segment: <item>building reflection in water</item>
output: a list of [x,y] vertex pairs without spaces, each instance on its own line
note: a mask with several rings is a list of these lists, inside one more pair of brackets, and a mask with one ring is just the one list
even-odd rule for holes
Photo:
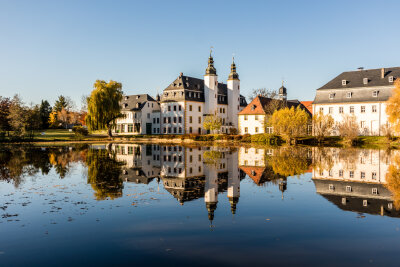
[[313,148],[313,160],[314,164],[313,175],[313,181],[315,185],[317,193],[343,210],[357,212],[361,213],[376,214],[399,217],[400,215],[398,211],[394,209],[392,192],[388,190],[387,175],[392,158],[398,151],[392,151],[365,149],[316,148]]

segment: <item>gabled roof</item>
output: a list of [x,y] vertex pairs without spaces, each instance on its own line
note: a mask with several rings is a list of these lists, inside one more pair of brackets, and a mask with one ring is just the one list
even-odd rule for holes
[[312,107],[313,101],[300,101],[301,104],[306,108],[307,108],[307,109],[312,115]]
[[[388,86],[392,86],[394,82],[389,82],[389,78],[391,75],[395,79],[400,76],[400,67],[391,67],[393,68],[375,69],[362,70],[354,71],[344,72],[339,75],[317,90],[334,89],[341,89],[352,88],[367,87]],[[366,84],[362,83],[364,78],[368,78],[368,83]],[[346,85],[342,85],[342,80],[346,80]],[[384,76],[382,79],[382,69],[384,72]]]
[[[164,89],[164,93],[162,96],[162,102],[173,101],[180,101],[184,100],[191,101],[205,102],[204,95],[204,80],[188,76],[180,75],[166,88]],[[218,104],[228,104],[227,93],[228,93],[227,84],[222,83],[218,83],[218,96],[223,96],[223,98],[218,97]],[[168,99],[171,97],[165,97],[165,93],[169,93],[169,91],[181,91],[173,95],[173,99]],[[244,96],[240,95],[240,105],[243,106],[247,104]]]
[[123,96],[123,98],[121,102],[120,103],[122,107],[122,110],[129,111],[127,110],[134,111],[138,111],[142,109],[147,101],[155,101],[150,95],[146,94],[140,94],[138,95],[129,95]]
[[289,108],[293,107],[296,108],[300,105],[300,108],[306,110],[311,116],[311,112],[305,107],[303,105],[300,101],[296,100],[286,100],[288,101],[283,100],[275,99],[259,96],[258,96],[252,100],[242,111],[237,114],[242,115],[266,115],[268,112],[267,108],[268,104],[272,101],[280,101],[283,107],[284,106]]

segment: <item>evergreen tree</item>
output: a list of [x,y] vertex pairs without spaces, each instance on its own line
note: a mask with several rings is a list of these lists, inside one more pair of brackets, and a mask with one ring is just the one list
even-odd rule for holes
[[39,110],[40,116],[41,124],[40,128],[45,129],[49,128],[49,120],[52,109],[48,101],[46,100],[42,100],[40,106]]

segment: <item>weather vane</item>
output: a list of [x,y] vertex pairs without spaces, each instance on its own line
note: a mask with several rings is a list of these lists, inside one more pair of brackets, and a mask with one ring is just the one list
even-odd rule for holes
[[234,59],[235,53],[232,53],[232,58],[234,63]]
[[210,48],[210,55],[211,57],[213,47],[212,45]]

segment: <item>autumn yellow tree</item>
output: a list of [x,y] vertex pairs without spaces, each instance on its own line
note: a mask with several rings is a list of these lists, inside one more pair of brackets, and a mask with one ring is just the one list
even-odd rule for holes
[[387,171],[386,178],[386,182],[387,182],[385,186],[390,190],[393,196],[394,204],[395,207],[398,211],[400,208],[400,155],[395,155],[397,156],[394,156],[393,160],[389,166],[388,173]]
[[329,134],[331,130],[334,123],[334,121],[332,117],[328,114],[326,115],[321,112],[319,112],[314,115],[312,119],[313,129],[313,134],[317,139],[319,143]]
[[288,108],[281,109],[274,112],[269,120],[270,125],[274,128],[274,132],[282,136],[286,141],[289,145],[293,139],[296,143],[296,138],[300,136],[305,135],[307,131],[307,124],[310,118],[308,114],[304,110],[299,107],[296,108],[292,107],[290,109]]
[[397,79],[394,84],[395,86],[394,91],[393,89],[392,95],[389,99],[387,105],[386,110],[387,116],[388,114],[388,119],[393,129],[396,133],[400,132],[400,79]]
[[222,123],[221,119],[218,116],[214,115],[209,115],[204,117],[203,126],[207,131],[208,129],[211,133],[215,133],[215,131],[219,131],[221,129]]

